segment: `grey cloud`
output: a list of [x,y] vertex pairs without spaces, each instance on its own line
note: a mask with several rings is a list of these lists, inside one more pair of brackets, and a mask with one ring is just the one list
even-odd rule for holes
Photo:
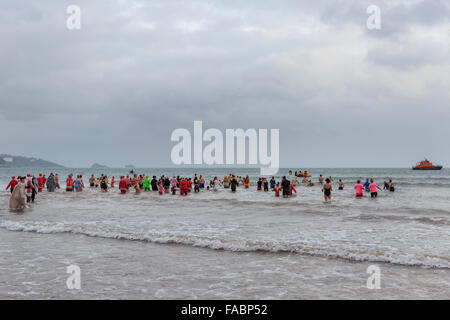
[[[407,31],[410,23],[438,27],[445,22],[443,1],[430,6],[424,2],[402,8],[399,3],[383,14],[383,31],[388,35],[375,38],[365,28],[367,2],[363,1],[176,1],[77,1],[82,9],[82,30],[69,32],[65,27],[65,7],[73,2],[51,1],[43,3],[19,1],[8,2],[0,13],[0,36],[5,45],[0,55],[0,143],[7,153],[28,154],[74,166],[87,166],[97,161],[113,166],[131,163],[141,166],[170,165],[171,131],[179,127],[192,128],[192,120],[204,120],[204,127],[231,128],[281,128],[281,165],[320,166],[399,166],[416,156],[416,149],[409,144],[412,138],[430,150],[427,154],[442,155],[439,144],[428,143],[440,135],[449,133],[445,126],[438,130],[428,130],[423,122],[422,105],[428,104],[442,115],[439,119],[427,118],[438,126],[446,121],[447,88],[429,85],[419,97],[392,82],[391,78],[399,76],[396,72],[408,72],[412,79],[418,75],[424,78],[413,83],[404,83],[405,87],[432,83],[438,75],[444,85],[448,79],[448,46],[429,43],[410,34],[408,41],[398,35]],[[415,73],[424,65],[441,66],[438,74]],[[7,133],[15,130],[24,132],[12,143],[7,137]],[[374,40],[379,41],[375,47],[365,47]],[[421,136],[415,129],[426,130]],[[396,18],[391,28],[389,18]],[[389,67],[381,73],[379,66]],[[368,160],[367,153],[375,155]]]

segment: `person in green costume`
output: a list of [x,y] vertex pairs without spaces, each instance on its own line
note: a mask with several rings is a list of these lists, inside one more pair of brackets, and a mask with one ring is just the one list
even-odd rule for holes
[[144,191],[150,191],[150,180],[148,174],[143,181],[142,179],[142,183],[144,187]]

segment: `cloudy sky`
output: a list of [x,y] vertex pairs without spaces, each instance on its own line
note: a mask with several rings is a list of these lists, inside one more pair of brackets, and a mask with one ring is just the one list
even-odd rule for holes
[[[144,1],[50,0],[44,1],[3,0],[0,15],[0,153],[35,156],[70,166],[89,166],[96,161],[116,168],[130,163],[142,167],[171,166],[170,152],[174,144],[169,138],[175,128],[192,129],[194,120],[202,120],[205,128],[280,128],[280,165],[287,167],[407,167],[426,156],[445,165],[450,165],[450,151],[447,140],[450,135],[450,2],[445,0],[331,0],[327,1],[235,0],[154,0]],[[367,7],[373,3],[381,8],[381,30],[369,30],[366,25]],[[81,8],[81,30],[68,30],[66,8],[73,3]]]

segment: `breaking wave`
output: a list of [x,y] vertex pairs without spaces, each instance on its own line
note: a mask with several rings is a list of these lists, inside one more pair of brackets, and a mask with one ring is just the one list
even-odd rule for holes
[[111,227],[111,225],[98,222],[70,223],[39,222],[25,221],[20,222],[12,221],[1,221],[0,228],[12,231],[33,232],[45,234],[69,233],[101,238],[134,241],[140,241],[163,244],[174,244],[238,252],[294,253],[298,254],[330,258],[337,258],[351,261],[387,263],[409,266],[450,269],[450,258],[441,256],[411,254],[407,253],[387,252],[377,248],[349,248],[333,246],[329,244],[287,241],[239,239],[228,239],[216,237],[199,235],[183,232],[170,231],[164,232],[149,230],[137,230],[133,228]]

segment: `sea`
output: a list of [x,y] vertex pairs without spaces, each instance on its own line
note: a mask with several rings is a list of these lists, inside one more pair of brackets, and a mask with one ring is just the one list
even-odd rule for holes
[[[209,179],[231,173],[240,176],[250,175],[252,184],[248,190],[240,186],[235,194],[221,187],[217,192],[206,190],[186,196],[150,192],[118,194],[118,177],[128,173],[127,169],[84,169],[80,168],[48,169],[21,168],[0,170],[0,299],[450,299],[450,170],[432,171],[414,171],[410,169],[309,168],[315,186],[309,187],[301,183],[296,186],[297,194],[290,198],[275,197],[274,192],[256,191],[259,168],[150,168],[134,169],[137,174],[192,177],[196,173]],[[47,175],[51,172],[59,173],[62,188],[54,193],[42,192],[37,195],[36,202],[21,212],[11,212],[8,206],[10,193],[4,190],[11,176],[42,173]],[[116,176],[116,187],[105,194],[97,188],[87,188],[82,192],[64,192],[65,178],[69,173],[83,174],[86,185],[90,174]],[[396,192],[380,191],[377,198],[355,198],[353,189],[356,179],[372,178],[382,187],[385,180],[393,179]],[[318,179],[319,174],[333,178],[332,202],[325,203]],[[296,168],[279,169],[276,180],[285,174],[290,180]],[[344,190],[338,190],[337,179],[344,181]]]

